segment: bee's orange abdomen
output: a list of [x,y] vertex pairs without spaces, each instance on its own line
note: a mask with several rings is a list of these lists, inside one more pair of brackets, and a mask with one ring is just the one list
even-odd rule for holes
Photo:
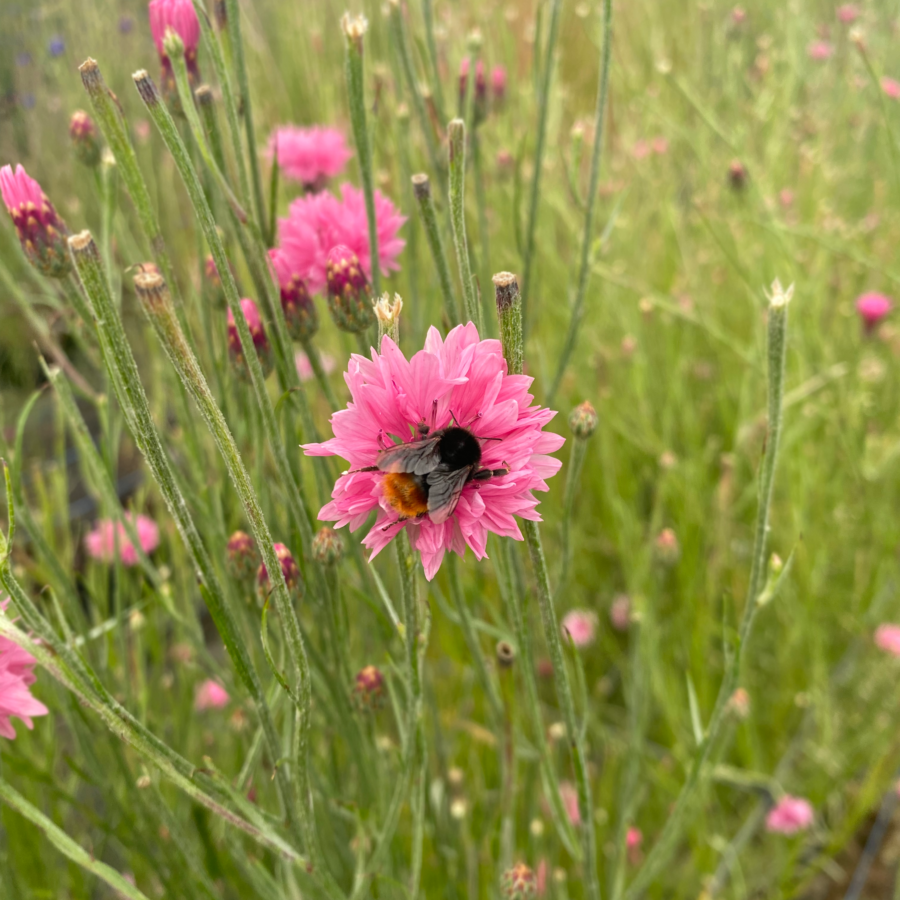
[[402,518],[413,518],[424,515],[428,510],[428,501],[427,492],[419,477],[406,473],[386,473],[383,479],[383,489],[384,495],[390,505]]

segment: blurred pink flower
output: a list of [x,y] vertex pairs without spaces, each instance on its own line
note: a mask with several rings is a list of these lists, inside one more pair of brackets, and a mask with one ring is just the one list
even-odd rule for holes
[[857,311],[863,321],[866,331],[872,331],[889,313],[893,306],[891,299],[885,295],[875,292],[869,292],[860,296],[855,303]]
[[830,42],[819,40],[809,44],[807,50],[809,58],[816,61],[825,61],[833,55],[834,49]]
[[611,623],[614,629],[621,632],[627,631],[630,625],[631,617],[631,602],[629,597],[624,594],[619,594],[614,599],[611,605],[609,615]]
[[851,24],[859,17],[859,10],[857,6],[853,4],[843,4],[837,8],[836,13],[840,22],[844,24]]
[[[243,298],[240,302],[242,312],[250,333],[256,351],[265,375],[270,373],[274,364],[271,349],[257,304],[252,299]],[[237,371],[244,377],[249,378],[249,370],[245,363],[236,321],[231,309],[227,310],[227,342],[230,356],[237,366]]]
[[162,60],[167,60],[163,42],[167,30],[170,26],[178,35],[184,43],[186,56],[195,55],[200,40],[200,28],[192,0],[150,0],[148,10],[151,32],[158,54]]
[[[128,567],[138,564],[137,553],[121,522],[115,522],[111,519],[103,519],[95,523],[95,528],[84,537],[84,545],[87,552],[92,558],[105,563],[113,563],[117,544],[121,564]],[[153,520],[143,515],[134,516],[132,512],[125,512],[126,518],[134,523],[140,545],[145,554],[151,553],[159,544],[159,528]]]
[[[306,353],[302,351],[297,351],[295,355],[295,363],[299,377],[302,382],[306,382],[312,380],[315,376],[312,366]],[[323,369],[326,375],[334,371],[335,361],[331,355],[323,352],[320,356]]]
[[[454,327],[444,340],[436,328],[429,329],[424,348],[408,361],[390,337],[383,337],[380,354],[373,349],[370,358],[353,354],[345,376],[353,401],[332,416],[333,438],[323,443],[303,445],[307,455],[338,456],[349,461],[348,471],[339,477],[329,501],[317,518],[357,530],[375,510],[379,516],[363,542],[374,557],[405,527],[414,548],[420,551],[427,580],[433,579],[448,549],[463,557],[467,545],[479,560],[485,556],[488,533],[523,540],[515,516],[540,521],[534,491],[547,491],[546,480],[557,472],[562,463],[548,455],[563,445],[563,437],[543,430],[556,412],[532,405],[533,397],[528,391],[533,379],[523,375],[509,375],[498,340],[481,340],[473,323]],[[363,471],[376,463],[380,452],[391,445],[388,434],[404,435],[416,434],[419,423],[426,423],[432,432],[450,426],[452,417],[478,439],[493,438],[481,444],[479,465],[487,469],[508,468],[509,474],[465,482],[456,504],[402,520],[398,510],[402,506],[395,485],[384,471]]]
[[792,206],[794,202],[794,192],[787,188],[783,188],[779,194],[779,201],[782,207],[786,209]]
[[497,65],[492,69],[491,76],[492,91],[495,100],[499,102],[503,100],[505,96],[507,83],[507,73],[506,68],[502,65]]
[[735,6],[732,11],[731,15],[732,21],[735,25],[741,25],[746,19],[747,13],[741,6]]
[[633,865],[637,865],[640,861],[643,836],[641,830],[631,825],[627,830],[626,837],[626,846],[629,862]]
[[900,656],[900,625],[887,623],[879,625],[875,632],[874,640],[877,647],[895,656]]
[[230,699],[229,695],[223,686],[213,679],[206,679],[198,688],[195,695],[195,701],[194,706],[196,711],[204,711],[210,709],[220,709],[226,706]]
[[569,781],[561,781],[559,785],[559,793],[568,817],[573,826],[580,826],[581,820],[577,789],[573,783]]
[[586,610],[571,610],[563,617],[561,629],[565,641],[567,632],[576,647],[585,647],[593,643],[596,635],[597,617],[594,612]]
[[900,82],[894,79],[887,77],[882,77],[881,82],[881,87],[884,93],[889,97],[893,99],[900,99]]
[[[36,680],[33,670],[35,662],[33,657],[8,638],[0,637],[0,737],[14,740],[16,733],[11,721],[11,716],[21,720],[29,730],[33,729],[32,717],[47,715],[50,710],[31,695],[29,688]],[[4,614],[9,600],[0,600],[0,615]]]
[[650,146],[647,141],[643,139],[639,139],[634,145],[632,151],[633,158],[640,160],[645,158],[650,154],[651,150]]
[[[311,292],[320,292],[326,284],[327,253],[337,245],[345,245],[355,253],[367,277],[371,280],[371,263],[365,202],[362,191],[349,184],[343,184],[340,200],[327,191],[298,198],[291,204],[288,216],[279,220],[279,243],[293,270],[305,279]],[[406,242],[397,234],[406,220],[388,198],[376,190],[375,199],[379,263],[382,274],[398,269],[397,259]]]
[[653,152],[658,155],[663,155],[667,154],[669,147],[668,140],[662,136],[658,136],[653,139],[651,144]]
[[546,858],[542,857],[539,861],[535,871],[536,889],[536,897],[542,897],[546,895],[547,886],[548,864]]
[[813,823],[814,813],[812,806],[806,799],[784,795],[769,812],[766,818],[766,827],[768,831],[790,835],[806,829]]
[[300,127],[291,125],[277,128],[270,137],[269,153],[277,157],[278,165],[286,177],[300,182],[310,188],[321,188],[325,180],[333,177],[341,172],[352,155],[342,132],[337,129],[322,126]]

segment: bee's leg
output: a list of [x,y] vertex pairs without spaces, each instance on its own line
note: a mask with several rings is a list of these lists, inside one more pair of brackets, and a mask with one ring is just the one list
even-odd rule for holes
[[370,466],[352,470],[348,470],[345,474],[380,471],[378,466]]
[[486,481],[494,477],[501,477],[510,473],[507,465],[504,468],[494,469],[483,468],[478,470],[472,475],[470,480],[477,481]]
[[393,527],[394,525],[401,524],[407,521],[409,517],[401,516],[398,519],[382,527],[381,531],[386,531]]

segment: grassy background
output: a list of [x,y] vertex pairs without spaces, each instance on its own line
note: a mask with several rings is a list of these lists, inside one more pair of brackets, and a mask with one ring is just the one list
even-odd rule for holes
[[[741,682],[751,695],[751,717],[730,727],[726,753],[653,897],[697,897],[771,781],[814,802],[817,825],[804,839],[754,834],[731,866],[725,897],[842,897],[871,817],[898,764],[897,667],[870,643],[875,624],[900,617],[897,592],[900,332],[891,321],[866,338],[852,308],[859,292],[895,290],[900,190],[896,102],[883,96],[830,2],[755,3],[739,25],[723,2],[656,4],[614,3],[614,49],[598,227],[616,218],[594,261],[578,347],[556,401],[563,413],[585,398],[595,403],[602,423],[590,446],[571,531],[573,571],[557,603],[598,611],[599,642],[582,654],[588,687],[587,722],[604,872],[623,810],[650,846],[667,816],[694,752],[688,684],[707,718],[722,676],[722,624],[737,620],[746,590],[756,496],[754,477],[765,438],[764,289],[775,278],[797,284],[791,309],[786,424],[772,516],[771,549],[796,559],[788,588],[760,618]],[[136,572],[90,565],[78,547],[93,513],[67,521],[69,505],[88,495],[49,392],[40,400],[26,430],[26,493],[54,549],[82,586],[85,609],[66,611],[79,626],[122,617],[88,652],[110,684],[159,733],[198,765],[206,753],[229,778],[239,772],[253,738],[252,716],[203,617],[185,553],[148,479],[128,502],[155,512],[165,534],[154,560],[168,584],[165,603]],[[24,162],[74,231],[100,223],[93,178],[68,156],[68,114],[86,104],[75,66],[95,56],[137,134],[144,114],[129,73],[158,67],[142,2],[41,3],[0,6],[0,162]],[[0,748],[2,774],[96,855],[135,877],[148,895],[180,896],[185,864],[152,792],[134,787],[142,767],[44,676],[35,690],[53,714]],[[422,892],[428,897],[496,896],[497,762],[487,712],[441,573],[429,591],[434,620],[428,660],[429,811]],[[534,163],[536,48],[546,35],[546,3],[436,2],[445,107],[455,112],[457,67],[470,29],[481,29],[486,61],[509,69],[508,101],[480,127],[488,233],[482,234],[470,175],[469,232],[476,272],[522,271],[519,231]],[[568,179],[574,123],[585,120],[590,149],[599,46],[599,3],[565,3],[550,114],[526,357],[541,402],[554,373],[577,271],[586,163]],[[277,122],[347,124],[338,2],[248,2],[244,24],[261,148]],[[405,298],[402,344],[411,353],[441,315],[438,288],[402,167],[407,151],[414,171],[428,168],[416,120],[407,141],[396,109],[405,96],[379,3],[363,3],[371,23],[366,59],[378,185],[409,215],[401,272],[387,282]],[[243,522],[212,446],[185,447],[187,423],[174,383],[126,288],[122,305],[139,346],[146,383],[214,551]],[[13,897],[111,896],[5,807],[0,817],[0,893]],[[580,877],[546,820],[529,724],[518,708],[517,855],[565,873],[547,886],[557,897],[581,897]],[[192,214],[171,161],[152,132],[137,145],[185,291],[202,292]],[[166,787],[162,794],[223,896],[254,896],[243,844]],[[27,327],[6,290],[0,293],[0,412],[7,444],[38,372]],[[350,562],[343,564],[353,623],[351,659],[381,665],[398,691],[401,645]],[[317,683],[316,791],[352,805],[359,764],[327,710],[328,691]],[[275,534],[292,543],[278,486],[266,473],[248,392],[231,380],[229,418],[254,469]],[[498,636],[510,634],[491,567],[467,559],[461,569],[487,658]],[[897,75],[895,6],[872,1],[858,20],[875,76]],[[27,296],[55,321],[53,287],[27,272],[8,220],[0,224],[0,261]],[[391,705],[366,719],[381,776],[397,771],[397,733]],[[337,804],[321,814],[331,853],[352,871],[353,808]],[[141,465],[114,413],[100,441],[116,475],[127,476]],[[191,711],[195,684],[215,672],[235,698],[226,716]],[[114,246],[122,270],[145,257],[123,190]],[[558,573],[564,468],[542,506],[550,561]],[[611,630],[606,611],[619,593],[628,593],[639,621],[626,636]],[[37,591],[51,576],[23,540],[15,562]],[[673,528],[681,548],[677,563],[662,565],[654,544],[662,528]],[[320,343],[342,365],[351,347],[324,317]],[[251,771],[261,805],[276,806],[264,763]],[[398,880],[407,865],[405,813],[391,866]],[[809,59],[807,45],[824,37],[834,46],[827,61]],[[874,877],[891,877],[897,861],[889,841]],[[551,684],[541,684],[547,724],[559,717]],[[275,860],[258,860],[281,888],[292,883]],[[728,181],[733,159],[749,173],[742,190]],[[451,794],[469,804],[463,822],[448,815]],[[384,878],[378,897],[406,896],[396,881]],[[410,28],[423,41],[419,3],[410,3]],[[667,153],[641,152],[657,136],[667,139]],[[329,409],[315,396],[316,422],[325,430]],[[58,34],[66,48],[52,57],[47,43]],[[394,573],[386,558],[376,565],[390,584]],[[91,360],[74,357],[99,387]],[[571,777],[563,747],[558,758],[561,777]],[[302,607],[314,631],[315,600]],[[304,462],[308,490],[320,488]],[[248,605],[247,633],[259,626]]]

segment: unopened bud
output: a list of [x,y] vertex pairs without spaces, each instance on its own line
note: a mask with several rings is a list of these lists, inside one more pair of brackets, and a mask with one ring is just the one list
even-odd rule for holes
[[680,555],[680,547],[678,539],[673,529],[669,528],[665,528],[659,534],[656,539],[655,544],[656,557],[663,565],[668,566],[674,565],[677,561]]
[[318,531],[312,543],[312,552],[314,560],[324,565],[334,565],[341,561],[344,555],[345,547],[343,539],[337,531],[329,526],[325,526]]
[[747,171],[743,164],[738,160],[734,160],[730,163],[728,177],[732,188],[738,191],[744,187],[748,177]]
[[739,686],[733,693],[729,699],[727,706],[728,710],[740,720],[744,720],[748,717],[750,709],[750,698],[748,692],[743,688]]
[[375,305],[374,310],[378,325],[380,338],[387,334],[395,343],[399,343],[399,325],[403,302],[401,297],[395,293],[392,301],[388,292],[384,292]]
[[384,689],[384,677],[380,670],[374,665],[368,665],[355,676],[353,692],[356,703],[362,709],[376,709],[380,707],[383,701]]
[[496,657],[498,665],[502,669],[508,669],[513,666],[515,659],[515,651],[512,645],[504,640],[500,640],[496,646]]
[[289,335],[294,340],[303,341],[312,337],[319,328],[318,312],[310,296],[306,282],[299,273],[293,271],[286,254],[277,248],[269,251],[270,258],[279,284],[281,303]]
[[36,181],[29,176],[21,165],[17,165],[14,173],[10,165],[0,168],[0,193],[14,224],[24,253],[29,262],[44,275],[55,278],[65,278],[71,270],[72,265],[66,240],[69,234],[68,228]]
[[500,885],[501,895],[508,900],[525,900],[525,898],[534,898],[537,894],[537,879],[532,869],[521,862],[503,872]]
[[[283,577],[289,592],[295,596],[302,594],[302,579],[299,568],[291,552],[284,544],[274,543],[273,548],[281,566]],[[257,571],[257,593],[261,602],[265,602],[271,592],[272,587],[266,566],[263,561]]]
[[371,291],[368,280],[355,253],[344,245],[337,245],[329,252],[326,265],[329,310],[336,325],[339,329],[353,333],[363,332],[376,321],[371,300]]
[[[240,302],[243,315],[248,327],[252,341],[261,365],[264,376],[268,376],[273,367],[272,351],[267,338],[257,306],[253,300],[244,297]],[[249,370],[247,366],[236,322],[232,310],[228,309],[228,346],[230,355],[240,376],[249,380]]]
[[769,568],[770,572],[773,576],[777,576],[782,572],[784,565],[783,561],[777,553],[772,553],[769,562]]
[[101,144],[96,126],[90,116],[84,110],[76,110],[72,115],[69,126],[69,133],[73,154],[79,162],[90,168],[94,168],[99,164],[101,157]]
[[589,439],[594,433],[598,425],[599,419],[594,407],[588,401],[584,401],[571,412],[569,419],[569,426],[576,438],[583,440]]
[[245,580],[251,577],[258,569],[260,565],[260,555],[256,544],[252,537],[243,531],[238,530],[234,532],[228,540],[226,550],[226,569],[229,575],[237,580]]

